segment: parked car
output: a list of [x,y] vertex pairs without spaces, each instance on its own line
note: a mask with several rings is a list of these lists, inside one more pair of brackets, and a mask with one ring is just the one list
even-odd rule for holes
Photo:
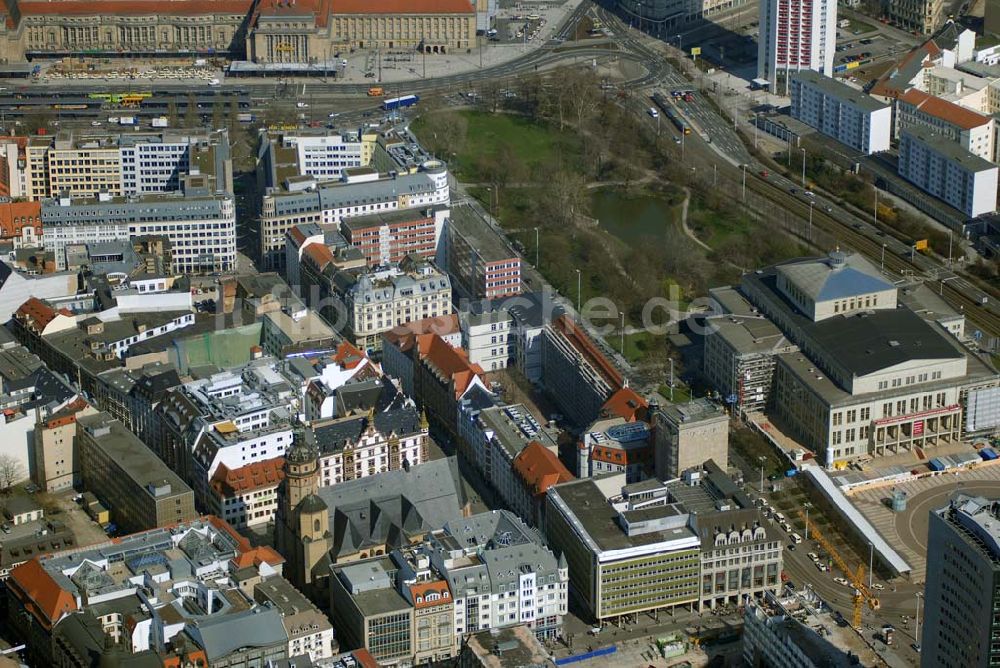
[[819,560],[819,556],[815,553],[814,552],[810,552],[806,555],[814,562]]
[[834,580],[835,582],[844,586],[851,586],[850,584],[845,578],[841,577],[835,577]]

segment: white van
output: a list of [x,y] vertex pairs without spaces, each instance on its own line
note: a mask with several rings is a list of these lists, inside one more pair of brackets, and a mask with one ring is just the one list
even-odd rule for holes
[[649,115],[653,118],[658,118],[659,114],[658,110],[654,107],[650,107],[648,110]]
[[799,534],[795,533],[791,533],[789,537],[793,544],[799,544],[803,542],[802,538]]

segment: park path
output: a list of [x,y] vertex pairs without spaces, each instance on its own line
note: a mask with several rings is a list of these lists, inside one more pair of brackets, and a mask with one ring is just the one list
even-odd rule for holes
[[687,221],[689,205],[691,198],[691,193],[689,188],[684,186],[685,197],[682,203],[681,218],[681,226],[684,233],[687,236],[695,243],[708,252],[712,252],[712,248],[698,238],[690,228]]

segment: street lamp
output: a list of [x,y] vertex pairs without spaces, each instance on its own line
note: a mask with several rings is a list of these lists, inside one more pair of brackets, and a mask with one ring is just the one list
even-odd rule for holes
[[806,148],[800,148],[803,156],[802,167],[802,187],[805,188],[806,186]]
[[764,463],[766,458],[763,456],[758,456],[758,460],[760,464],[760,469],[761,473],[760,480],[760,491],[762,495],[764,491]]
[[742,198],[745,203],[746,199],[746,169],[747,165],[744,163],[742,166],[743,171],[742,180]]
[[805,509],[806,514],[805,521],[805,541],[809,541],[809,511],[812,504],[806,501],[803,505]]
[[884,272],[884,264],[885,250],[887,246],[887,244],[883,243],[881,247],[881,259],[880,261],[881,271]]
[[870,590],[873,583],[873,561],[874,547],[873,543],[869,542],[870,552],[869,577],[869,581],[868,586]]
[[678,49],[682,52],[683,52],[682,41],[682,36],[681,34],[677,34],[676,36],[678,40]]
[[920,601],[923,594],[919,591],[915,593],[916,599],[915,631],[915,641],[919,646],[921,645],[920,626],[920,607],[921,609]]
[[621,352],[624,358],[624,347],[625,325],[625,312],[623,311],[620,313],[621,317]]
[[809,205],[808,233],[807,234],[808,239],[811,241],[811,229],[813,217],[813,213],[815,201],[810,200]]
[[578,296],[577,317],[582,321],[581,313],[582,307],[582,292],[581,271],[578,269],[576,269],[578,280]]
[[539,237],[539,227],[534,227],[536,242],[536,255],[535,268],[538,269],[539,263],[540,252]]

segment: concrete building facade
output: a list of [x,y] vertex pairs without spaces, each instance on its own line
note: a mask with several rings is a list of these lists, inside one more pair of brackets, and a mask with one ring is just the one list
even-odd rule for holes
[[832,0],[807,0],[803,2],[794,2],[790,0],[763,0],[760,5],[759,24],[757,76],[769,82],[772,91],[787,94],[790,89],[790,78],[793,73],[803,70],[813,70],[829,77],[832,73],[836,42],[837,3]]
[[940,135],[931,132],[923,128],[914,127],[902,130],[900,139],[898,172],[901,176],[926,192],[940,199],[970,217],[994,212],[997,208],[998,166],[964,149]]
[[947,507],[931,511],[928,538],[927,572],[935,575],[928,578],[925,589],[925,619],[921,641],[921,667],[956,665],[984,668],[995,664],[1000,658],[1000,650],[995,639],[1000,632],[1000,621],[994,613],[995,602],[1000,596],[1000,506],[996,500],[960,493],[951,499]]
[[139,531],[190,520],[196,517],[193,491],[150,450],[119,422],[102,413],[77,419],[81,477],[84,487],[93,492],[110,511],[113,521],[125,532]]
[[817,129],[824,134],[866,154],[889,150],[892,136],[892,109],[890,105],[882,103],[845,83],[811,70],[802,70],[791,76],[791,116]]

